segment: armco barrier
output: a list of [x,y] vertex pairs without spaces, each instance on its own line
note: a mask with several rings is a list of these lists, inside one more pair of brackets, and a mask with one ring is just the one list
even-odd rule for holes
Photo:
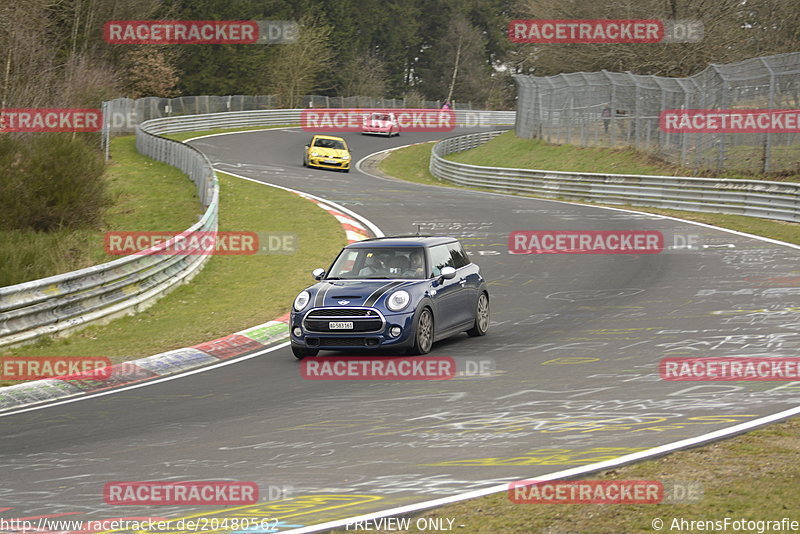
[[[0,288],[0,346],[15,345],[33,340],[44,335],[55,335],[93,323],[140,311],[152,303],[180,283],[187,281],[201,269],[207,259],[208,255],[149,255],[145,253],[128,256],[110,262],[55,276]],[[206,210],[198,222],[184,232],[205,231],[216,231],[218,218],[218,184],[210,163],[204,155],[190,146],[151,134],[144,123],[137,131],[137,148],[141,153],[179,168],[189,176],[197,186],[198,195]]]
[[[180,283],[187,281],[198,272],[209,256],[204,255],[162,256],[141,254],[129,256],[96,266],[46,278],[0,288],[0,347],[28,342],[45,335],[55,335],[96,322],[106,321],[119,316],[140,311]],[[278,125],[299,125],[301,109],[273,109],[160,118],[146,121],[136,127],[136,146],[140,153],[178,168],[187,174],[196,185],[201,202],[207,209],[200,221],[185,231],[216,231],[218,216],[218,182],[210,163],[202,153],[188,145],[159,136],[163,134],[221,128],[236,128]],[[514,125],[514,111],[484,111],[456,110],[456,123],[462,126]]]
[[469,134],[445,139],[434,145],[430,160],[430,173],[436,177],[461,185],[485,188],[502,192],[530,194],[543,197],[590,201],[608,204],[625,204],[694,211],[724,213],[795,222],[800,222],[800,183],[752,180],[636,175],[585,173],[477,166],[446,160],[445,155],[481,146],[504,131],[494,131]]
[[[219,128],[239,128],[278,125],[296,126],[300,124],[301,109],[280,109],[276,110],[262,110],[220,113],[153,119],[145,123],[149,132],[157,134],[207,130]],[[460,126],[470,127],[475,126],[513,126],[515,122],[516,111],[493,111],[455,110],[456,124]]]

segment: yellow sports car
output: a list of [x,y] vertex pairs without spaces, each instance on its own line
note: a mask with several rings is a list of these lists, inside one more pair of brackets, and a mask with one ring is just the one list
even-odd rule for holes
[[350,168],[351,156],[350,152],[344,139],[337,137],[322,135],[315,135],[304,148],[303,166],[334,169],[349,172]]

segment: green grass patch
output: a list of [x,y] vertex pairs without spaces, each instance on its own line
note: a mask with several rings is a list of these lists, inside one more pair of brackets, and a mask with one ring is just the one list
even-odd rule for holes
[[267,126],[257,126],[237,128],[219,128],[200,131],[184,132],[164,135],[164,137],[180,141],[185,141],[192,138],[210,135],[214,135],[224,133],[229,133],[249,131],[255,131],[269,129],[282,128],[289,127],[286,125],[269,125]]
[[344,231],[335,218],[314,204],[292,193],[220,173],[220,231],[245,231],[295,234],[297,247],[293,254],[260,254],[244,256],[212,256],[203,269],[189,284],[182,285],[143,312],[118,319],[104,326],[92,326],[61,339],[44,339],[35,344],[5,351],[3,355],[28,356],[105,356],[116,362],[142,357],[215,339],[273,319],[287,313],[296,294],[313,282],[310,273],[313,268],[326,267],[346,242]]
[[379,169],[391,176],[397,177],[409,181],[419,183],[454,186],[448,182],[439,180],[432,175],[429,170],[429,162],[432,148],[434,141],[429,143],[417,144],[390,152],[380,163]]
[[539,139],[525,139],[517,137],[513,131],[509,131],[474,149],[448,155],[446,159],[468,164],[485,166],[598,173],[662,175],[679,176],[700,176],[726,178],[738,178],[793,181],[800,179],[799,174],[783,174],[779,176],[750,175],[735,171],[724,172],[720,174],[708,172],[697,173],[690,168],[674,165],[659,159],[650,153],[629,148],[584,147],[572,145],[559,145],[551,144]]
[[[610,504],[517,504],[510,501],[506,492],[441,507],[413,517],[454,519],[453,530],[473,534],[525,534],[536,532],[555,534],[603,532],[654,533],[653,520],[658,518],[665,522],[661,532],[678,532],[678,528],[671,529],[673,517],[689,520],[725,520],[723,518],[780,521],[784,516],[796,520],[797,482],[800,477],[800,465],[796,460],[800,452],[800,419],[794,419],[700,448],[676,452],[664,457],[611,470],[584,478],[590,480],[656,480],[666,483],[698,484],[703,494],[697,502],[674,504],[624,505]],[[414,527],[408,530],[392,530],[394,534],[422,532]],[[681,532],[697,532],[701,530],[684,528]],[[554,466],[553,471],[571,466]],[[333,532],[343,533],[348,531],[340,529]],[[722,532],[714,528],[705,531]],[[391,532],[384,529],[372,532]]]
[[119,258],[105,253],[103,236],[106,231],[181,231],[195,223],[202,212],[194,185],[185,175],[173,167],[147,158],[136,151],[134,136],[113,138],[111,147],[112,157],[105,175],[113,204],[105,214],[103,228],[95,230],[63,230],[52,232],[18,231],[0,231],[0,287],[37,279],[86,267]]

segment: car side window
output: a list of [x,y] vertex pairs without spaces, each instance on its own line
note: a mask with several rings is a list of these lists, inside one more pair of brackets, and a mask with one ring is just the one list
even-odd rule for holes
[[451,243],[447,245],[451,255],[453,262],[453,266],[457,269],[469,265],[470,261],[465,251],[460,243],[456,242],[457,243]]
[[448,266],[454,267],[452,257],[447,245],[439,245],[430,248],[430,256],[432,272],[431,277],[437,277],[441,275],[441,268]]

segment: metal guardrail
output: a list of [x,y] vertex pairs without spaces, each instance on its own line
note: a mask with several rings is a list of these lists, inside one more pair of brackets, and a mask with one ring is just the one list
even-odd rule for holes
[[502,192],[530,194],[550,198],[559,198],[600,202],[608,204],[626,204],[695,211],[733,214],[800,223],[800,183],[734,179],[717,179],[686,177],[586,173],[476,166],[443,159],[446,155],[480,146],[505,131],[494,131],[470,134],[444,139],[434,145],[430,160],[430,173],[436,177],[462,185],[486,188]]
[[[0,288],[0,346],[18,345],[45,335],[55,335],[93,323],[104,322],[120,316],[140,311],[181,283],[187,281],[197,273],[208,259],[208,255],[156,255],[143,252],[109,262],[71,272]],[[206,210],[198,222],[182,233],[217,230],[219,193],[217,180],[209,161],[202,153],[187,145],[151,134],[146,123],[137,129],[137,148],[141,153],[179,168],[189,176],[197,186],[198,194]]]
[[[147,121],[148,131],[159,134],[206,130],[221,128],[239,128],[276,125],[282,125],[295,126],[300,124],[302,109],[282,109],[280,110],[261,110],[219,113],[154,119]],[[516,111],[493,111],[455,110],[456,124],[464,127],[479,126],[515,125]]]
[[[140,311],[180,283],[186,281],[199,271],[209,255],[149,255],[144,252],[84,269],[11,286],[0,288],[0,346],[14,345],[30,341],[42,336],[57,334],[89,324]],[[206,210],[200,221],[183,233],[217,230],[219,186],[211,164],[201,152],[188,145],[159,136],[165,134],[221,128],[236,128],[277,125],[299,125],[301,109],[278,109],[220,113],[152,119],[136,127],[136,146],[140,153],[178,168],[188,175],[196,185],[199,197]],[[514,125],[514,111],[484,111],[456,110],[456,122],[461,126]]]

